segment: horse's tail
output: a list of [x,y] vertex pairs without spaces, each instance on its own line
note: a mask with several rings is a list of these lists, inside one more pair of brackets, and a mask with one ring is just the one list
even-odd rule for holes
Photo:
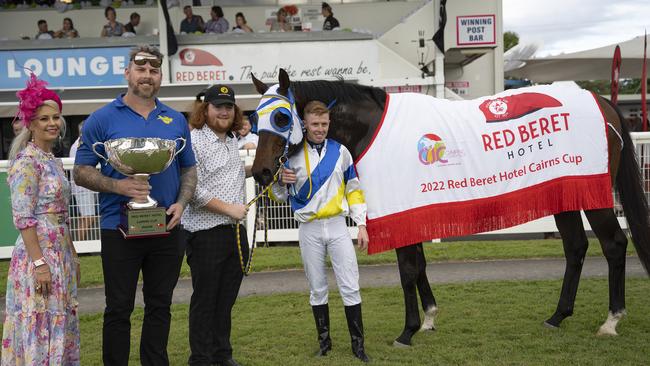
[[625,122],[620,109],[607,100],[607,101],[615,110],[620,120],[623,144],[616,180],[616,188],[619,193],[620,198],[631,234],[633,243],[642,264],[646,270],[650,275],[650,230],[648,204],[644,189],[644,181],[627,124]]

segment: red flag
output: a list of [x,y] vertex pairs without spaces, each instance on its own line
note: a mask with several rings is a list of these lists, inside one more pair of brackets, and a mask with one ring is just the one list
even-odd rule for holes
[[646,96],[647,90],[647,59],[646,55],[647,47],[647,32],[644,38],[644,57],[642,71],[641,85],[642,121],[643,131],[647,131],[648,126],[647,123],[647,94]]
[[617,44],[614,54],[612,63],[611,84],[611,100],[613,104],[617,104],[617,101],[619,89],[619,79],[621,63],[622,63],[621,56],[620,48]]

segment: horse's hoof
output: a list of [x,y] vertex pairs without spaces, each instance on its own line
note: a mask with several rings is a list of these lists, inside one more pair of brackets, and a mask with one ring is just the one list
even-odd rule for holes
[[435,316],[438,312],[438,308],[435,306],[431,307],[425,311],[425,315],[424,320],[420,329],[419,330],[420,332],[427,331],[435,331],[436,329],[434,324],[434,320]]
[[626,315],[626,311],[624,309],[614,314],[610,311],[608,314],[608,317],[605,323],[601,326],[596,334],[598,336],[617,336],[618,334],[616,330],[617,325],[620,320]]
[[543,326],[549,329],[553,329],[555,330],[560,329],[559,326],[554,325],[548,322],[549,321],[544,321],[543,324]]
[[614,330],[607,329],[601,326],[596,334],[598,336],[618,336],[618,333]]
[[406,344],[402,343],[397,340],[396,339],[393,343],[393,346],[396,348],[404,348],[402,349],[410,348],[411,346],[410,344]]
[[425,319],[420,329],[419,330],[420,332],[435,331],[436,329],[435,325],[434,324],[433,319]]

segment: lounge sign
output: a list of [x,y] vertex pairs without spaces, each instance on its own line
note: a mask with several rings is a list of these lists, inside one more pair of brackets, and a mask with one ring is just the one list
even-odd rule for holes
[[250,83],[251,73],[261,80],[270,82],[277,81],[279,69],[284,67],[292,80],[302,80],[325,79],[339,76],[353,80],[378,74],[378,50],[374,41],[337,41],[335,42],[309,42],[238,44],[228,45],[201,45],[181,47],[177,55],[171,58],[171,78],[173,83]]
[[0,83],[3,89],[18,89],[23,88],[30,73],[34,72],[38,77],[46,81],[53,87],[71,87],[110,86],[127,84],[124,78],[124,69],[128,62],[128,54],[131,47],[113,47],[105,48],[60,49],[52,50],[28,50],[0,51]]

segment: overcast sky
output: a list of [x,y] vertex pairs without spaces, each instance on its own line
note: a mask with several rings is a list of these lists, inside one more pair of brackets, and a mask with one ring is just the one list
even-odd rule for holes
[[514,31],[519,35],[520,43],[527,43],[536,42],[542,44],[535,56],[541,56],[579,51],[598,47],[630,39],[643,34],[647,28],[650,34],[650,0],[503,0],[504,31]]

